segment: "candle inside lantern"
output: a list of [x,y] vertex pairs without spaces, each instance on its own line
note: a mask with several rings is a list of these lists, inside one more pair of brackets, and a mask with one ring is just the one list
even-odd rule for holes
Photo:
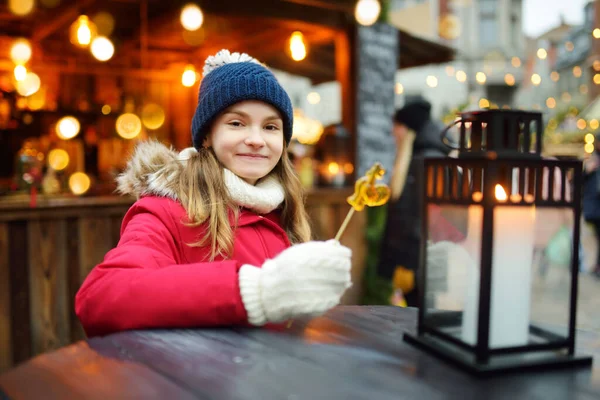
[[[494,207],[494,220],[492,262],[492,283],[491,287],[489,344],[490,348],[495,348],[524,345],[528,343],[532,270],[534,243],[535,207],[499,206]],[[478,307],[480,276],[478,267],[480,259],[479,249],[476,254],[472,255],[475,262],[469,268],[468,275],[469,279],[462,324],[462,339],[467,343],[474,345],[477,340]],[[483,214],[483,206],[475,205],[469,207],[469,237],[474,233],[479,238],[478,249],[482,238],[481,225]],[[506,201],[508,197],[501,185],[496,185],[496,199],[500,202]]]

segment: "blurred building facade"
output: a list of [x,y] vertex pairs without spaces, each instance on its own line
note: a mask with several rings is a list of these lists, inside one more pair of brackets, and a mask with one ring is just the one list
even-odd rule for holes
[[526,48],[526,69],[522,87],[518,95],[518,103],[524,107],[542,110],[550,119],[553,115],[562,113],[568,110],[574,110],[575,114],[586,107],[596,96],[600,75],[594,78],[600,69],[600,60],[594,63],[595,59],[592,55],[594,41],[593,30],[598,2],[589,2],[581,12],[584,14],[584,23],[578,26],[571,26],[562,21],[560,25],[535,38],[528,38]]
[[432,102],[435,115],[440,116],[461,105],[468,104],[467,108],[477,108],[481,105],[514,106],[515,97],[523,77],[523,58],[525,54],[525,39],[522,27],[522,0],[396,0],[392,2],[391,20],[392,24],[428,38],[434,38],[456,48],[458,53],[455,61],[448,65],[419,68],[399,72],[397,76],[398,84],[398,104],[402,103],[405,95],[421,94]]

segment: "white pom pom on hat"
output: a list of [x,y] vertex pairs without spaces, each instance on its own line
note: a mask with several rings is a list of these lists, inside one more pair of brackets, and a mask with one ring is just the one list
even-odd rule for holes
[[207,57],[203,70],[203,77],[204,77],[214,70],[226,64],[244,62],[250,62],[262,65],[259,61],[245,53],[237,53],[239,52],[230,53],[230,51],[226,49],[223,49],[213,56]]

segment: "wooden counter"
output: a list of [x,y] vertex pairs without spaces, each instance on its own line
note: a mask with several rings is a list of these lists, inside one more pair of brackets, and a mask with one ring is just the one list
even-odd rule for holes
[[577,353],[595,357],[593,366],[589,368],[566,368],[558,370],[518,372],[484,379],[474,377],[404,342],[403,335],[416,333],[417,310],[398,307],[340,306],[316,319],[298,318],[289,329],[278,330],[256,329],[194,329],[152,330],[123,332],[78,343],[39,357],[0,376],[0,398],[21,399],[151,399],[404,399],[533,399],[600,399],[600,350],[598,332],[577,331]]
[[[118,243],[121,219],[135,199],[115,196],[82,198],[70,197],[38,197],[36,208],[29,208],[29,196],[16,197],[9,196],[0,198],[0,372],[35,355],[67,345],[85,337],[74,311],[74,297],[83,280],[92,268],[101,261],[106,253]],[[333,238],[349,209],[345,198],[352,193],[351,189],[318,189],[310,192],[307,198],[307,208],[310,215],[315,239]],[[363,234],[358,235],[353,232],[364,232],[365,213],[356,213],[341,242],[353,249],[353,287],[344,295],[343,304],[356,304],[360,298],[361,284],[366,248]]]

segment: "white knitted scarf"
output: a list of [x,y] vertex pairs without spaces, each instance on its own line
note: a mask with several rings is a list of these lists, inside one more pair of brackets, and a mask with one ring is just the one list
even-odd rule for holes
[[[234,203],[239,206],[250,209],[259,214],[266,214],[278,208],[284,200],[285,193],[282,185],[275,175],[271,174],[261,180],[255,185],[251,185],[229,170],[224,167],[224,180],[230,196]],[[191,147],[183,150],[179,153],[178,158],[180,162],[185,162],[193,155],[198,152],[195,148]]]
[[255,185],[251,185],[239,177],[228,169],[224,169],[224,180],[230,196],[234,203],[241,207],[249,208],[259,214],[266,214],[279,207],[284,200],[284,189],[277,177],[271,174],[264,178]]

